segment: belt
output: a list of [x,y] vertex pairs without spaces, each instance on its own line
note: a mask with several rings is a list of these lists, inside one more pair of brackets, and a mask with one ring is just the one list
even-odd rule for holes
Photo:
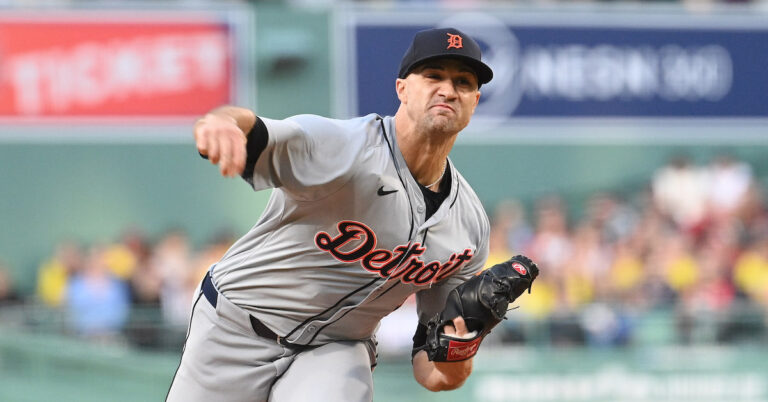
[[[298,345],[292,344],[286,341],[267,327],[259,320],[253,316],[249,315],[251,326],[256,334],[264,338],[272,340],[281,345],[296,348],[306,348],[311,347],[306,345]],[[218,292],[212,282],[210,272],[207,272],[202,282],[201,291],[205,297],[214,308],[217,306]]]

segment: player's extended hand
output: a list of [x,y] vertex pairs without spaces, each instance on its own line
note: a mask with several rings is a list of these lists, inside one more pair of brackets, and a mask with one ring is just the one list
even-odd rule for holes
[[202,156],[206,157],[213,164],[219,166],[220,173],[226,177],[233,177],[239,175],[244,171],[246,159],[246,137],[242,130],[238,127],[237,122],[234,118],[213,114],[208,114],[195,123],[194,130],[194,137],[198,151]]

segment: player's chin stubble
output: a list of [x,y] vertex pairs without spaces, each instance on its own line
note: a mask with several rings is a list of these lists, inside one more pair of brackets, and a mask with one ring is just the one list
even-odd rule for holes
[[436,115],[428,114],[420,121],[421,131],[433,135],[452,135],[461,130],[459,122],[456,117],[439,114]]

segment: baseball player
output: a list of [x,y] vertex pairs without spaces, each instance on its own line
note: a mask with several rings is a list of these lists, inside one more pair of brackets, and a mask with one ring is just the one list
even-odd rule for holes
[[472,359],[483,337],[504,317],[508,304],[529,288],[539,271],[534,263],[520,255],[479,274],[488,254],[489,222],[478,198],[447,156],[459,132],[467,126],[480,98],[479,87],[492,79],[492,70],[481,61],[481,50],[474,40],[455,28],[420,31],[403,57],[395,88],[401,104],[394,118],[373,114],[346,121],[301,114],[281,121],[255,116],[251,110],[229,106],[215,109],[195,123],[194,134],[199,153],[218,166],[223,176],[242,176],[255,190],[274,189],[261,219],[208,271],[196,297],[181,362],[168,393],[167,401],[368,401],[372,399],[372,370],[376,363],[374,334],[381,319],[415,293],[420,322],[414,336],[413,371],[416,380],[432,392],[460,387],[472,370]]

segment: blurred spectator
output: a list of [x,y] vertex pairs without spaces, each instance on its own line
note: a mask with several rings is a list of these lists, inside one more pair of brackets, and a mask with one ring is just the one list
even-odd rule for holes
[[489,253],[485,267],[488,268],[508,260],[515,255],[508,247],[507,234],[503,227],[492,224],[489,239]]
[[736,262],[733,272],[734,283],[739,291],[751,300],[765,307],[768,307],[768,237],[755,238],[750,245],[740,256]]
[[669,233],[657,242],[653,260],[649,259],[649,269],[659,269],[661,275],[669,287],[678,294],[686,292],[698,282],[700,273],[700,267],[693,253],[691,240],[680,233]]
[[186,234],[180,230],[172,230],[164,235],[153,250],[149,263],[161,278],[160,302],[164,319],[168,324],[182,326],[186,326],[191,308],[194,288],[197,283],[191,284],[189,279],[194,273],[189,244]]
[[74,273],[69,282],[67,289],[67,308],[73,329],[80,335],[101,340],[115,340],[127,321],[130,304],[130,300],[127,285],[112,274],[106,264],[105,257],[105,250],[100,246],[94,246],[89,251],[81,270]]
[[509,315],[510,319],[514,319],[516,314],[521,314],[530,319],[538,320],[542,320],[555,313],[558,307],[558,286],[553,277],[543,274],[536,279],[535,285],[535,290],[516,301],[512,307],[519,307],[519,310],[515,310],[515,313]]
[[621,239],[630,235],[637,223],[638,215],[634,210],[616,195],[608,193],[598,193],[591,197],[587,206],[587,215],[586,220],[593,223],[596,227],[601,228],[601,239],[608,243],[614,243]]
[[594,346],[616,346],[628,344],[631,339],[631,334],[633,323],[629,316],[623,313],[621,309],[618,309],[605,303],[595,303],[586,307],[581,317],[581,324],[585,330],[586,340],[587,343]]
[[236,239],[234,235],[231,231],[223,230],[212,238],[210,242],[196,255],[194,263],[195,265],[191,274],[189,280],[193,282],[196,287],[205,275],[212,265],[219,261]]
[[708,168],[708,197],[711,213],[715,219],[721,219],[730,217],[740,210],[745,201],[747,194],[752,182],[752,171],[748,164],[736,160],[731,156],[727,154],[721,154],[715,157]]
[[623,305],[635,303],[632,297],[637,294],[646,278],[642,259],[639,251],[629,239],[621,239],[616,245],[609,273],[606,278],[607,284],[606,298],[613,300]]
[[158,267],[150,262],[150,258],[152,253],[152,249],[142,233],[135,229],[124,231],[122,238],[122,244],[129,249],[136,260],[136,264],[132,271],[130,282],[132,301],[135,306],[139,306],[147,308],[160,308],[161,290],[163,283],[163,276]]
[[138,306],[151,307],[160,307],[161,291],[163,283],[163,279],[161,274],[155,266],[149,263],[137,265],[136,269],[133,274],[130,281],[130,286],[133,303]]
[[49,307],[59,307],[63,305],[66,295],[69,278],[73,273],[79,270],[82,263],[82,254],[79,245],[71,241],[63,241],[57,245],[53,257],[43,263],[38,270],[37,285],[37,294],[40,300]]
[[142,264],[147,262],[145,261],[149,258],[150,252],[150,245],[144,233],[140,229],[134,228],[124,230],[121,236],[121,242],[126,248],[130,250],[137,260],[137,264]]
[[4,262],[0,261],[0,307],[1,307],[19,304],[23,301],[20,296],[16,291],[14,287],[13,281],[7,267]]
[[652,187],[655,204],[661,212],[669,216],[684,230],[696,230],[698,225],[702,224],[706,214],[708,189],[705,171],[691,163],[688,157],[680,155],[672,158],[668,164],[656,172],[653,178]]
[[494,226],[498,228],[503,233],[506,238],[506,248],[517,254],[527,249],[533,237],[533,231],[526,218],[526,213],[524,207],[521,202],[515,199],[509,199],[499,202],[495,210],[494,217]]
[[563,267],[571,253],[571,241],[568,231],[566,214],[562,200],[554,195],[540,200],[536,207],[536,229],[526,253],[538,263],[548,269],[548,275],[562,276]]
[[134,274],[139,264],[145,264],[149,254],[143,234],[135,228],[124,230],[120,241],[110,244],[105,251],[105,261],[111,272],[117,277],[123,280],[129,280]]
[[608,284],[602,279],[608,276],[610,264],[610,257],[608,251],[601,241],[601,228],[594,224],[585,222],[578,226],[572,236],[572,251],[564,268],[566,270],[568,298],[570,305],[577,306],[591,302],[600,293],[604,293],[603,288]]

